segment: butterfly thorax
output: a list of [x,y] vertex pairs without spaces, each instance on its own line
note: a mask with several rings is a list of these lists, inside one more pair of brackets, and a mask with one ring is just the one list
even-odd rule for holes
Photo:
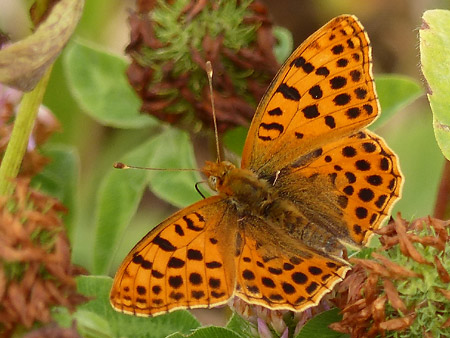
[[301,216],[297,209],[286,200],[280,198],[278,194],[271,184],[266,180],[258,177],[255,173],[247,169],[238,168],[231,163],[226,161],[220,162],[206,162],[203,172],[208,176],[208,182],[211,188],[234,203],[239,214],[243,215],[251,215],[263,218],[267,221],[272,221],[278,224],[289,219],[295,222]]
[[259,213],[267,204],[272,202],[276,197],[276,193],[271,189],[271,185],[265,180],[258,178],[255,173],[247,169],[238,168],[228,161],[220,162],[206,162],[203,172],[208,176],[208,182],[211,188],[216,191],[221,195],[230,199],[236,206],[241,214],[255,213]]

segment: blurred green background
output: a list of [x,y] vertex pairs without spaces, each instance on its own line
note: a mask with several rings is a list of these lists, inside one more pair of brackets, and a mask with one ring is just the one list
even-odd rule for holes
[[[360,19],[367,31],[372,42],[375,78],[382,73],[396,73],[409,76],[423,83],[419,64],[418,33],[424,10],[437,8],[450,9],[450,1],[371,0],[361,1],[340,0],[330,1],[320,0],[308,1],[288,0],[268,1],[264,1],[275,24],[285,27],[292,32],[295,46],[333,17],[342,14],[354,14]],[[62,144],[74,147],[79,155],[79,168],[74,210],[70,210],[74,230],[72,238],[74,262],[91,270],[95,223],[95,206],[100,180],[112,169],[112,165],[131,147],[144,142],[153,132],[152,128],[141,130],[119,130],[103,126],[84,113],[74,100],[68,89],[61,56],[55,64],[44,102],[62,122],[62,131],[52,137],[50,144]],[[443,163],[443,157],[436,144],[432,128],[432,115],[426,98],[423,94],[419,99],[405,107],[377,131],[399,155],[402,170],[406,178],[402,199],[396,206],[394,212],[400,211],[406,219],[432,214]],[[83,16],[77,29],[76,36],[114,54],[123,55],[128,40],[129,28],[127,18],[129,9],[134,7],[134,0],[87,0]],[[147,232],[177,208],[155,197],[151,192],[146,192],[138,211],[114,255],[111,272],[115,271],[117,265],[133,245]],[[29,34],[31,25],[27,18],[31,1],[19,0],[0,0],[0,30],[9,33],[14,41]],[[192,195],[197,194],[192,186]]]

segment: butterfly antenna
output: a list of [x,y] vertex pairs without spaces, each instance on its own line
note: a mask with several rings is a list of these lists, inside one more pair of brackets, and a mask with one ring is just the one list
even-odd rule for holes
[[200,169],[184,168],[153,168],[143,167],[137,166],[127,165],[121,162],[117,162],[115,163],[114,163],[113,167],[117,169],[141,169],[146,170],[165,171],[201,171]]
[[206,70],[208,78],[210,95],[212,110],[214,126],[215,134],[216,147],[218,162],[221,162],[220,153],[219,142],[218,131],[216,115],[214,101],[212,82],[213,71],[211,62],[207,60],[206,65]]

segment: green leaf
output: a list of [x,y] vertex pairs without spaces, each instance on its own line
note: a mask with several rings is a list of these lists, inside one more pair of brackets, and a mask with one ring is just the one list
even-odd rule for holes
[[[93,263],[93,274],[107,274],[112,259],[114,251],[117,246],[124,231],[135,213],[143,193],[148,181],[148,172],[144,170],[122,170],[114,169],[111,163],[111,169],[105,176],[101,184],[98,195],[96,218],[96,230]],[[154,150],[156,137],[144,143],[126,155],[122,160],[124,163],[136,165],[147,166]]]
[[72,326],[73,318],[73,313],[70,312],[68,308],[61,306],[56,306],[51,309],[51,314],[52,320],[56,322],[59,326],[64,328],[68,328]]
[[[136,211],[147,183],[149,183],[152,191],[161,198],[177,206],[186,206],[200,199],[195,189],[195,182],[200,180],[194,171],[160,171],[132,170],[118,170],[111,168],[110,172],[105,176],[99,191],[96,234],[94,252],[94,274],[104,274],[108,272],[115,248],[117,247],[122,235]],[[167,128],[125,156],[122,161],[127,164],[146,167],[159,168],[195,168],[193,149],[187,133],[181,131],[174,128]]]
[[[195,158],[192,144],[187,133],[174,128],[167,128],[165,131],[155,138],[148,164],[151,167],[158,168],[196,169]],[[160,198],[178,207],[184,207],[197,201],[201,198],[195,189],[195,183],[200,181],[199,175],[195,172],[191,171],[152,171],[148,173],[149,175],[149,182],[151,190]]]
[[5,48],[0,51],[0,83],[15,87],[23,91],[31,91],[36,85],[48,68],[56,59],[70,38],[77,25],[82,13],[84,4],[84,0],[61,0],[54,5],[49,15],[46,19],[36,30],[33,34]]
[[[109,294],[112,283],[112,279],[108,277],[98,276],[82,276],[77,278],[78,291],[83,294],[94,299],[85,304],[81,305],[77,311],[75,318],[88,319],[88,314],[95,314],[90,322],[82,322],[81,324],[86,325],[90,332],[98,332],[100,337],[110,337],[106,334],[112,334],[112,337],[131,338],[163,338],[175,332],[180,332],[187,335],[192,329],[199,328],[200,324],[188,311],[182,310],[176,311],[168,314],[150,318],[146,318],[127,315],[114,311],[109,302]],[[109,326],[104,326],[106,322]]]
[[374,123],[370,125],[370,129],[374,130],[380,127],[398,111],[414,101],[423,94],[423,90],[418,82],[414,79],[410,77],[396,74],[384,74],[376,77],[375,82],[378,95],[381,107],[381,113],[378,119]]
[[232,316],[225,327],[235,332],[241,336],[239,337],[246,338],[252,338],[254,337],[256,332],[257,332],[257,328],[251,323],[248,321],[244,319],[239,315],[235,313],[234,312]]
[[195,330],[192,334],[185,335],[180,333],[173,334],[168,336],[167,338],[183,338],[187,337],[192,338],[212,338],[210,337],[219,338],[241,338],[241,336],[234,332],[228,329],[220,327],[210,326],[211,327],[206,327]]
[[225,146],[236,154],[240,156],[241,156],[247,135],[249,129],[241,126],[239,126],[229,130],[224,134],[223,141]]
[[78,153],[74,147],[58,144],[60,145],[46,145],[42,150],[43,155],[50,158],[50,162],[45,166],[43,170],[32,179],[32,185],[38,188],[61,201],[68,211],[64,218],[65,225],[70,238],[73,239],[73,229],[76,213],[76,197],[78,182],[79,162]]
[[103,317],[94,312],[78,309],[74,315],[74,319],[76,319],[78,332],[85,338],[105,338],[114,337],[110,326],[107,320]]
[[73,96],[79,105],[86,113],[99,122],[105,125],[120,128],[141,128],[155,125],[157,123],[154,118],[139,113],[140,101],[127,82],[125,75],[127,64],[124,60],[116,56],[88,46],[78,41],[70,44],[64,56],[64,67],[69,87]]
[[421,67],[428,85],[428,97],[433,114],[433,126],[436,140],[442,152],[447,159],[450,160],[450,98],[449,94],[450,90],[450,11],[444,10],[430,10],[425,12],[422,18],[423,22],[420,32]]
[[312,337],[317,338],[340,338],[349,337],[348,335],[337,332],[327,327],[332,323],[340,321],[342,318],[340,314],[338,309],[333,309],[328,311],[321,313],[310,320],[304,326],[296,337],[297,338],[308,338]]

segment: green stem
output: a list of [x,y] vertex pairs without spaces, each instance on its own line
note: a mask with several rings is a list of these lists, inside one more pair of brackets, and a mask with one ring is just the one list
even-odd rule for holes
[[15,185],[13,181],[17,176],[25,153],[30,135],[40,106],[42,102],[43,98],[51,72],[51,66],[49,68],[33,90],[23,95],[16,117],[13,128],[7,148],[0,167],[0,195],[9,195],[13,192]]

